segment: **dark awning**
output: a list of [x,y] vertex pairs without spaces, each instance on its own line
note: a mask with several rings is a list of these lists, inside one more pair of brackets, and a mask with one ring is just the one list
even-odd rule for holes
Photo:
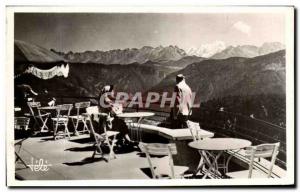
[[30,73],[33,75],[43,79],[47,79],[51,78],[55,76],[61,76],[68,77],[69,66],[63,58],[59,55],[45,48],[26,42],[18,40],[14,40],[14,48],[15,78],[20,76],[26,73]]

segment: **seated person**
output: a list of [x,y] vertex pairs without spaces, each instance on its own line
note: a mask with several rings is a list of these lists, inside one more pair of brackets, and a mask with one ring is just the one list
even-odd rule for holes
[[105,85],[101,91],[101,92],[99,100],[99,104],[101,111],[108,114],[107,118],[102,120],[101,126],[106,126],[107,129],[120,132],[119,136],[123,139],[125,139],[125,143],[131,144],[135,144],[136,143],[132,141],[129,136],[129,132],[128,127],[124,121],[124,120],[117,117],[117,114],[122,113],[123,109],[122,104],[121,104],[114,102],[115,98],[114,99],[114,94],[113,85]]
[[30,113],[30,111],[28,107],[27,102],[33,102],[38,94],[38,93],[34,91],[30,85],[25,84],[15,85],[15,106],[17,106],[21,108],[21,111],[17,113],[19,114]]

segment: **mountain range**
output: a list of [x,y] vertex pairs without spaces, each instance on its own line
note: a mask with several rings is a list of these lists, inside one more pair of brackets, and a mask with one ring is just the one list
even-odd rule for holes
[[192,47],[190,48],[186,51],[188,55],[201,57],[208,58],[219,52],[220,52],[227,48],[226,47],[225,43],[222,41],[215,41],[215,42],[208,44],[203,44],[198,47]]
[[281,50],[285,49],[285,46],[282,44],[278,42],[267,42],[269,43],[265,43],[261,46],[260,47],[252,45],[245,45],[233,46],[229,46],[225,49],[220,52],[216,53],[209,58],[216,59],[224,59],[232,57],[243,57],[250,58],[258,56],[267,54]]
[[153,91],[158,92],[164,92],[162,91],[172,92],[174,88],[176,75],[181,73],[185,75],[187,83],[196,94],[196,101],[204,102],[213,99],[222,98],[228,96],[243,96],[265,94],[285,95],[285,50],[252,58],[246,58],[236,57],[225,59],[208,59],[193,63],[182,69],[176,69],[151,63],[143,65],[136,63],[125,65],[116,64],[112,65],[89,63],[84,64],[78,63],[70,63],[70,71],[67,79],[57,77],[49,80],[40,80],[34,77],[25,77],[28,84],[32,84],[32,86],[37,92],[41,91],[46,87],[50,93],[57,96],[78,97],[97,97],[102,87],[107,84],[115,84],[115,91],[124,91],[129,93]]
[[158,66],[167,67],[179,70],[184,68],[190,64],[197,62],[199,62],[205,59],[207,58],[205,58],[194,56],[187,56],[175,61],[171,60],[163,63],[159,62],[148,61],[145,63],[143,64],[150,65],[154,65]]
[[284,49],[284,45],[278,42],[273,42],[265,43],[260,47],[252,45],[227,46],[221,41],[213,42],[215,43],[202,45],[198,48],[193,48],[186,51],[176,46],[171,45],[166,47],[161,46],[155,47],[145,46],[139,49],[135,48],[119,49],[107,51],[100,51],[70,52],[64,53],[51,49],[51,51],[62,57],[65,60],[71,63],[88,63],[111,64],[121,64],[121,65],[134,63],[167,66],[182,69],[192,63],[201,61],[205,59],[224,59],[232,57],[241,57],[250,58],[255,57]]
[[[32,85],[37,91],[41,91],[46,88],[55,95],[65,95],[73,97],[82,97],[86,96],[93,97],[98,95],[102,87],[107,84],[115,84],[116,90],[133,93],[139,91],[143,92],[152,91],[172,91],[175,84],[175,76],[180,73],[184,74],[188,83],[197,95],[197,99],[201,101],[205,101],[230,95],[245,95],[274,94],[285,95],[285,51],[283,50],[252,58],[240,57],[232,57],[224,59],[219,59],[205,58],[194,56],[187,56],[183,50],[175,46],[170,46],[166,48],[161,47],[157,48],[143,47],[143,50],[152,50],[151,54],[144,51],[144,55],[153,56],[154,60],[141,59],[144,63],[115,64],[111,65],[87,62],[88,63],[77,63],[69,62],[70,70],[68,78],[61,78],[57,77],[49,80],[42,80],[29,76],[16,79],[16,83],[26,83]],[[283,47],[279,44],[270,43],[272,44],[265,44],[259,48],[259,54],[270,52]],[[23,52],[27,53],[40,53],[34,50],[36,46],[22,46]],[[47,53],[47,50],[39,48],[38,50],[43,50],[40,57],[49,57],[54,53]],[[248,50],[257,50],[256,46],[246,46]],[[118,52],[131,51],[138,51],[134,49],[125,49]],[[47,63],[39,63],[41,67]],[[93,51],[89,53],[93,56]],[[15,59],[19,58],[15,54]],[[124,54],[127,59],[128,55]],[[14,65],[22,65],[20,63]]]
[[129,48],[121,50],[119,49],[107,51],[87,51],[79,53],[67,52],[69,53],[58,52],[52,49],[52,51],[62,56],[67,60],[72,63],[90,63],[113,64],[121,64],[140,63],[144,63],[148,61],[157,62],[164,62],[175,61],[187,56],[186,52],[182,49],[181,49],[176,46],[169,45],[171,46],[165,47],[160,46],[154,48],[149,46],[145,46],[140,49],[135,48],[129,49]]
[[[201,123],[201,127],[219,134],[223,134],[228,137],[245,135],[253,134],[256,142],[269,141],[272,136],[282,143],[284,150],[285,138],[283,134],[270,126],[262,126],[260,121],[244,120],[250,115],[262,120],[284,127],[286,118],[286,69],[285,50],[275,51],[282,48],[280,44],[265,44],[261,47],[249,46],[229,47],[219,53],[219,58],[231,56],[229,58],[221,59],[205,58],[194,55],[190,56],[176,46],[154,48],[148,47],[142,47],[143,51],[132,49],[118,50],[106,52],[88,52],[66,55],[59,52],[60,58],[56,54],[40,47],[27,45],[23,43],[16,43],[17,49],[15,49],[15,74],[22,74],[14,78],[15,88],[22,84],[28,84],[39,94],[36,99],[46,106],[51,97],[57,98],[57,103],[73,103],[81,101],[90,101],[96,105],[99,94],[104,85],[113,84],[116,92],[125,92],[133,94],[140,92],[146,93],[150,91],[159,92],[173,92],[175,84],[176,75],[181,74],[185,75],[186,82],[196,94],[196,103],[201,102],[201,108],[193,108],[193,113],[190,119]],[[46,80],[40,79],[30,74],[21,73],[30,62],[42,69],[47,69],[47,64],[54,66],[53,60],[61,63],[62,57],[65,62],[69,62],[70,70],[67,78],[57,77]],[[234,134],[224,126],[234,118],[217,111],[223,106],[227,111],[242,114],[241,118],[235,119]],[[158,109],[159,106],[153,105],[152,109],[165,112],[169,111],[168,106]],[[159,112],[155,112],[159,121],[165,121],[165,114],[161,116]],[[22,96],[15,95],[15,104],[18,99],[22,100]],[[98,58],[95,53],[106,55]],[[242,55],[245,57],[231,57],[234,55]],[[264,134],[261,134],[260,129],[264,129]],[[281,158],[285,159],[284,152]],[[225,51],[229,49],[233,51]],[[17,67],[23,65],[25,67]]]
[[175,84],[175,78],[177,74],[182,74],[186,76],[186,81],[194,92],[196,92],[196,99],[201,102],[223,97],[236,95],[241,96],[264,94],[274,94],[285,95],[285,50],[280,51],[261,56],[250,58],[235,57],[224,59],[209,59],[194,63],[189,65],[183,69],[170,74],[154,87],[150,90],[160,92],[165,91],[172,92]]

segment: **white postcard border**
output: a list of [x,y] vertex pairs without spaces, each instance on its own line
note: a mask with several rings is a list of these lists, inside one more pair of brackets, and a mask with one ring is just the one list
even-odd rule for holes
[[[294,146],[295,144],[295,125],[294,112],[295,108],[294,97],[294,83],[295,79],[294,74],[294,8],[290,6],[288,7],[257,7],[219,6],[215,7],[211,6],[199,7],[71,7],[63,6],[57,7],[47,6],[49,7],[41,6],[32,7],[18,6],[8,6],[6,10],[6,20],[7,24],[6,33],[6,88],[6,141],[7,185],[10,186],[217,186],[222,185],[226,186],[239,185],[281,185],[294,184],[295,162]],[[121,12],[126,13],[211,13],[225,12],[232,13],[262,13],[286,13],[286,107],[287,117],[286,121],[287,139],[287,174],[285,178],[275,179],[224,179],[218,180],[214,179],[206,180],[67,180],[63,181],[59,180],[52,181],[48,180],[30,181],[31,180],[21,181],[15,179],[14,147],[13,136],[14,132],[13,128],[14,118],[14,99],[13,67],[14,37],[14,12],[48,12],[57,13],[80,12],[95,12],[99,13],[104,12],[117,13]]]

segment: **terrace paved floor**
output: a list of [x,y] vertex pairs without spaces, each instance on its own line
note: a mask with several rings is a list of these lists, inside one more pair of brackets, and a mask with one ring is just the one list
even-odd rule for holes
[[148,163],[146,158],[140,155],[139,149],[132,149],[126,152],[116,154],[117,158],[107,162],[99,157],[95,159],[91,158],[93,152],[92,143],[88,141],[89,135],[81,135],[79,136],[74,136],[69,140],[65,139],[53,140],[53,137],[36,137],[30,138],[24,141],[20,154],[27,164],[31,164],[32,158],[35,160],[40,159],[47,160],[48,164],[52,164],[48,172],[37,172],[33,171],[29,168],[24,169],[23,165],[19,163],[16,166],[16,174],[17,178],[29,180],[40,180],[87,179],[150,179],[148,171]]
[[[116,150],[117,159],[113,159],[108,162],[98,157],[93,159],[91,158],[94,148],[92,147],[93,143],[89,138],[89,135],[81,135],[79,136],[72,136],[70,140],[65,139],[53,140],[53,136],[36,137],[32,137],[24,141],[20,154],[21,156],[27,164],[31,164],[32,160],[38,160],[40,159],[47,160],[47,163],[52,165],[47,172],[37,171],[33,171],[29,168],[25,168],[21,163],[16,163],[16,178],[20,179],[29,180],[91,180],[120,179],[151,179],[151,174],[147,160],[140,152],[137,147],[126,151],[122,150]],[[281,177],[284,175],[285,171],[276,166],[275,165],[273,170]],[[236,169],[237,165],[234,163],[229,166],[233,169],[229,171],[239,171],[240,168]],[[201,178],[200,174],[197,178]]]

